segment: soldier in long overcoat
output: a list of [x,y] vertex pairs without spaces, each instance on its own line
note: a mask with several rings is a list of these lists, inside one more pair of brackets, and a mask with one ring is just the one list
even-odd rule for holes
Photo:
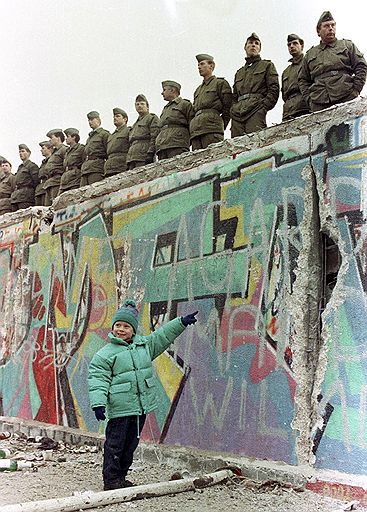
[[86,158],[81,167],[81,177],[80,186],[84,186],[92,184],[101,180],[104,178],[104,165],[107,158],[107,142],[110,132],[101,127],[101,121],[99,113],[96,111],[90,111],[87,115],[89,125],[92,129],[86,142],[85,151]]
[[289,34],[287,37],[287,44],[289,53],[291,57],[289,66],[283,71],[281,80],[282,84],[281,91],[284,103],[283,108],[283,115],[282,120],[285,121],[307,114],[310,112],[309,108],[301,93],[298,82],[298,76],[301,66],[302,66],[304,42],[297,34]]
[[224,137],[224,132],[230,120],[230,110],[232,103],[232,90],[228,82],[223,78],[216,77],[213,73],[215,68],[214,58],[208,54],[197,54],[196,58],[198,62],[198,70],[203,82],[197,88],[194,93],[194,97],[193,106],[195,115],[190,124],[190,133],[192,150],[205,148],[210,144],[223,141]]
[[53,143],[49,140],[45,141],[41,141],[39,144],[41,148],[41,153],[43,157],[41,164],[39,168],[39,182],[35,190],[35,206],[45,206],[45,200],[46,192],[43,186],[47,179],[49,171],[48,164],[49,159],[52,154],[54,150]]
[[128,116],[126,112],[121,108],[115,107],[113,110],[113,120],[116,130],[109,135],[107,142],[107,160],[104,167],[104,176],[108,177],[127,170],[127,164],[126,160],[129,147],[129,139],[130,127],[127,126]]
[[362,53],[358,49],[352,41],[345,39],[336,39],[336,24],[330,11],[324,11],[317,23],[317,33],[321,40],[319,45],[311,48],[306,52],[299,75],[299,86],[302,94],[311,111],[315,112],[343,102],[349,101],[359,96],[366,81],[367,69],[367,64]]
[[47,178],[43,185],[45,192],[45,206],[51,206],[53,201],[59,193],[61,178],[64,172],[64,159],[67,149],[64,144],[65,136],[60,128],[50,130],[47,134],[54,148],[54,150],[48,161],[47,171],[48,170]]
[[138,118],[131,128],[129,135],[129,150],[127,156],[127,165],[129,170],[154,162],[156,151],[156,138],[159,132],[159,119],[155,114],[149,112],[149,104],[147,99],[144,94],[140,94],[136,97],[135,104],[135,108],[138,114]]
[[260,58],[261,42],[258,36],[253,32],[247,39],[244,47],[246,54],[246,64],[236,72],[233,89],[233,104],[231,108],[231,136],[234,137],[260,130],[266,127],[266,115],[269,110],[273,109],[277,102],[279,95],[279,83],[278,74],[274,65],[270,60]]
[[59,192],[59,195],[65,191],[75,189],[80,187],[81,173],[81,167],[86,158],[84,145],[80,143],[80,139],[79,130],[75,128],[68,128],[64,130],[66,137],[67,148],[64,157],[63,165],[64,171],[61,177]]
[[167,103],[162,111],[159,122],[159,133],[156,139],[156,151],[159,160],[170,158],[185,152],[188,152],[190,148],[190,134],[189,129],[190,123],[194,116],[193,106],[189,100],[183,99],[180,95],[181,86],[178,82],[171,80],[162,81],[162,94],[163,98]]
[[10,162],[4,158],[0,156],[0,215],[7,213],[12,212],[11,196],[15,188],[15,176],[11,172],[12,167]]
[[39,182],[39,168],[35,163],[30,160],[31,151],[26,144],[19,144],[19,155],[22,162],[19,166],[15,178],[15,189],[11,196],[12,207],[13,211],[30,207],[35,205],[35,189]]

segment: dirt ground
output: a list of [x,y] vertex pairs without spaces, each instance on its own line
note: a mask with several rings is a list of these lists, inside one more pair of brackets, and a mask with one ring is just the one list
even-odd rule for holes
[[[101,492],[102,488],[101,470],[102,464],[102,453],[97,451],[95,447],[78,447],[66,446],[60,443],[51,450],[52,440],[28,438],[15,435],[11,438],[0,442],[0,448],[8,448],[11,452],[11,459],[26,460],[33,462],[33,468],[14,472],[5,471],[0,473],[0,506],[39,500],[71,496],[86,491]],[[138,511],[153,512],[171,512],[175,511],[194,512],[228,512],[232,511],[251,512],[311,512],[315,511],[326,512],[348,510],[357,510],[361,512],[367,512],[367,509],[358,506],[354,508],[346,507],[347,503],[338,501],[307,491],[280,486],[274,482],[256,483],[246,479],[236,479],[235,477],[227,482],[203,489],[124,503],[105,506],[98,509],[108,512]],[[163,463],[148,463],[142,459],[138,448],[131,473],[127,476],[138,485],[166,481],[178,470],[182,471],[186,468],[173,468]]]

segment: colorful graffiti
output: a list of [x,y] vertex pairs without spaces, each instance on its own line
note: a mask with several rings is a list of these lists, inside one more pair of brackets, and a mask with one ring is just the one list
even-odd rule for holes
[[362,117],[349,124],[344,122],[330,129],[327,140],[327,154],[324,160],[315,155],[313,165],[325,184],[325,202],[333,217],[334,236],[337,240],[341,256],[341,265],[333,295],[333,300],[328,305],[323,315],[324,329],[328,361],[320,396],[320,410],[327,420],[324,424],[324,431],[316,452],[316,466],[324,468],[330,468],[350,473],[367,474],[367,401],[366,330],[365,319],[367,314],[366,293],[366,251],[367,247],[366,200],[366,164],[367,154],[364,128],[366,120]]
[[[193,309],[199,309],[199,323],[178,338],[172,348],[156,360],[160,402],[159,410],[150,416],[144,431],[145,439],[297,464],[296,441],[297,433],[292,427],[295,410],[296,382],[293,365],[293,349],[297,342],[297,332],[288,305],[297,281],[297,260],[302,248],[301,226],[304,218],[304,182],[302,171],[310,162],[310,139],[305,135],[267,147],[237,154],[141,185],[133,187],[56,212],[51,230],[14,233],[7,244],[0,241],[1,312],[0,393],[3,414],[67,425],[93,431],[99,429],[87,399],[87,371],[91,357],[105,342],[115,308],[128,296],[135,298],[140,305],[140,330],[146,334],[169,319]],[[341,442],[338,453],[361,448],[360,433],[349,427],[347,439],[338,438],[335,423],[341,426],[347,392],[340,393],[342,380],[349,387],[356,359],[362,366],[363,349],[352,337],[348,307],[362,307],[365,262],[363,248],[364,220],[355,213],[363,208],[337,184],[346,167],[355,170],[364,158],[362,150],[347,146],[341,155],[331,155],[329,149],[342,146],[324,137],[313,155],[313,163],[331,190],[329,200],[336,205],[342,239],[351,240],[350,259],[355,261],[355,274],[360,280],[358,298],[354,295],[356,282],[350,284],[343,308],[330,312],[327,322],[345,330],[344,342],[349,347],[348,361],[343,360],[344,375],[335,375],[335,363],[328,367],[320,407],[320,415],[329,401],[335,407],[319,440],[316,458],[320,463],[330,457],[331,439]],[[366,389],[361,372],[359,385],[347,406],[356,411],[366,397]],[[347,178],[350,187],[357,190],[361,175]],[[337,360],[338,345],[331,349],[331,361]],[[353,234],[350,227],[352,217],[356,219]]]

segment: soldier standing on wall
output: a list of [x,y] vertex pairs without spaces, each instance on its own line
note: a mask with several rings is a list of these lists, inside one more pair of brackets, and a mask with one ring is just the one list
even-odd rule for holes
[[64,171],[60,183],[59,194],[65,191],[75,189],[80,187],[81,172],[81,168],[85,158],[85,146],[79,142],[80,140],[79,130],[75,128],[68,128],[64,130],[66,137],[66,143],[68,147],[66,150],[63,163]]
[[48,174],[49,170],[47,166],[48,161],[54,150],[53,143],[49,140],[47,141],[43,141],[39,143],[41,149],[41,153],[44,158],[43,159],[39,169],[39,183],[35,190],[35,206],[45,206],[45,198],[46,192],[43,187],[44,184],[47,179]]
[[104,166],[104,178],[126,171],[127,167],[126,159],[129,147],[129,137],[130,127],[127,126],[128,119],[128,115],[123,109],[115,107],[113,110],[113,122],[116,128],[114,132],[109,135],[107,142],[107,160]]
[[2,157],[0,157],[0,215],[7,213],[12,212],[11,195],[15,189],[15,176],[11,172],[12,167],[9,161]]
[[218,78],[213,74],[215,66],[214,58],[208,54],[200,54],[195,56],[198,62],[198,67],[199,73],[203,80],[202,84],[195,90],[193,106],[195,114],[194,118],[190,124],[190,133],[192,150],[205,148],[210,144],[223,141],[224,137],[224,132],[230,120],[230,110],[232,103],[232,91],[228,82],[223,78]]
[[54,149],[53,153],[49,158],[47,168],[47,178],[43,185],[45,192],[45,206],[50,206],[58,194],[62,175],[64,171],[63,163],[67,148],[63,143],[65,139],[65,135],[61,129],[54,129],[47,132],[47,137],[49,137]]
[[104,165],[107,158],[107,141],[110,134],[108,131],[101,127],[101,121],[99,113],[96,111],[90,111],[87,115],[89,125],[92,130],[89,134],[85,147],[86,160],[83,163],[81,169],[81,179],[80,186],[86,186],[98,182],[104,178]]
[[128,170],[154,162],[155,154],[156,150],[155,146],[156,138],[159,132],[159,122],[158,117],[154,114],[149,112],[149,104],[147,99],[143,94],[139,94],[136,98],[135,103],[135,108],[138,114],[138,119],[133,125],[130,131],[129,140],[130,145],[127,157]]
[[269,110],[273,109],[277,102],[279,95],[279,83],[277,71],[273,63],[269,60],[261,59],[260,55],[261,47],[261,43],[259,37],[253,32],[247,39],[244,47],[246,54],[246,64],[236,72],[233,90],[233,104],[231,108],[231,117],[232,121],[231,132],[232,137],[240,136],[244,134],[254,132],[266,128],[266,115]]
[[35,205],[35,189],[39,182],[39,175],[38,177],[39,168],[35,163],[30,160],[31,151],[26,144],[19,144],[19,155],[22,162],[18,168],[15,178],[15,189],[11,196],[12,207],[13,211],[30,207]]
[[317,23],[317,33],[321,40],[320,44],[309,49],[306,53],[299,75],[299,87],[306,102],[310,107],[312,113],[339,103],[346,102],[358,97],[366,81],[367,69],[367,64],[362,54],[352,41],[344,39],[338,40],[336,36],[336,24],[330,11],[324,11]]
[[301,67],[302,66],[304,42],[297,34],[289,34],[287,38],[287,43],[289,54],[291,55],[290,64],[282,73],[282,97],[284,102],[283,109],[283,114],[282,121],[286,121],[309,113],[310,111],[308,106],[303,97],[299,88],[298,79],[298,74]]
[[190,136],[189,131],[190,121],[194,118],[194,113],[192,105],[190,101],[180,97],[181,84],[171,80],[162,81],[162,93],[163,98],[167,103],[163,109],[160,117],[159,124],[160,131],[156,139],[156,151],[159,160],[171,158],[184,152],[188,152],[190,148]]

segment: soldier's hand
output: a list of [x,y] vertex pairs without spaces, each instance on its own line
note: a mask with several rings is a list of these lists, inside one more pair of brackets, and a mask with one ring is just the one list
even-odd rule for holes
[[146,155],[145,164],[149,164],[154,162],[155,158],[155,157],[154,153],[149,153]]
[[197,322],[197,318],[195,316],[197,315],[198,311],[195,312],[181,317],[182,324],[186,327],[189,325],[195,324]]
[[93,410],[95,414],[96,418],[98,421],[102,421],[106,419],[105,412],[105,407],[103,406],[98,406],[94,408],[93,409]]

